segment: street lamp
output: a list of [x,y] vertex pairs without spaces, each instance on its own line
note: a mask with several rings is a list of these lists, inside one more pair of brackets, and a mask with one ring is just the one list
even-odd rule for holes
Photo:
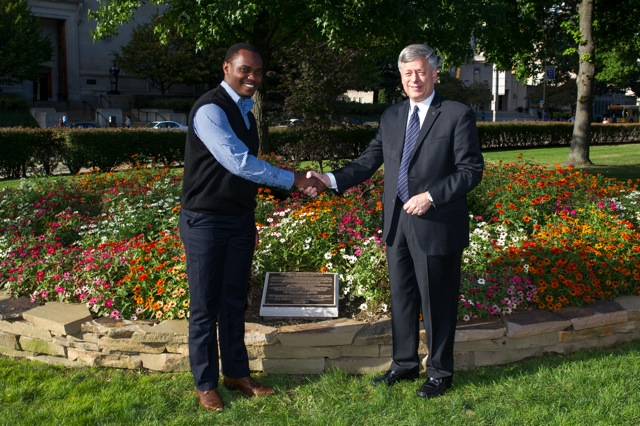
[[118,78],[120,70],[117,66],[115,61],[114,61],[112,66],[109,71],[111,76],[115,78],[115,82],[112,78],[111,84],[112,88],[108,93],[109,94],[121,94],[118,90]]

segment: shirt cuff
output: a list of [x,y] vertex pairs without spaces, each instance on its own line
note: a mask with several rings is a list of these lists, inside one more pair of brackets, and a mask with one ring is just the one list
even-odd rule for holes
[[335,190],[339,189],[337,187],[337,183],[335,177],[331,172],[327,172],[326,175],[329,178],[330,182],[330,188]]

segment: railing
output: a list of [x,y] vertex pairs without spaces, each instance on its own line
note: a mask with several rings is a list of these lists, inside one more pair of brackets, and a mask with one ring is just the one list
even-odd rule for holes
[[[109,118],[100,112],[96,110],[96,118],[101,117],[103,118],[105,123],[106,123],[106,126],[109,126]],[[96,121],[99,123],[101,121],[97,119]]]
[[101,104],[104,100],[105,101],[107,102],[109,107],[111,107],[111,100],[102,94],[100,94],[99,99]]

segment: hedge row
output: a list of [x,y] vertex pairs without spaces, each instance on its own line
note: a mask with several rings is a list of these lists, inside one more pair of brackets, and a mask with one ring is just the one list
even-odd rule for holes
[[94,168],[103,171],[110,171],[119,166],[135,163],[150,163],[170,165],[183,162],[184,155],[185,132],[171,131],[161,131],[154,129],[137,129],[115,128],[83,129],[56,128],[38,129],[16,128],[0,128],[0,176],[16,178],[23,177],[30,173],[52,174],[59,163],[66,166],[73,175],[83,168]]
[[[83,168],[94,168],[103,171],[110,171],[119,166],[135,163],[140,164],[151,163],[169,165],[181,164],[184,156],[185,132],[148,129],[105,128],[95,129],[60,129],[0,128],[0,176],[15,178],[23,177],[31,173],[52,174],[59,163],[65,165],[71,173],[76,173]],[[269,149],[274,153],[296,161],[311,160],[334,167],[346,159],[354,158],[361,153],[375,134],[376,128],[364,127],[321,129],[297,127],[295,128],[272,128],[269,134]],[[573,123],[547,122],[509,122],[487,123],[482,122],[477,124],[482,150],[562,146],[569,146],[573,130]],[[640,143],[640,124],[592,124],[592,144]]]

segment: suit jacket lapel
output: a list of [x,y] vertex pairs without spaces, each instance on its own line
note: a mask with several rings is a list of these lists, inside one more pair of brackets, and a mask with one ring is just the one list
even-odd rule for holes
[[[402,107],[398,111],[399,116],[398,118],[402,124],[402,125],[397,126],[398,134],[397,136],[400,143],[397,144],[399,156],[403,153],[405,138],[407,127],[408,121],[408,117],[410,106],[410,101],[407,99]],[[404,122],[402,121],[404,118]]]
[[436,93],[427,112],[427,114],[422,124],[414,150],[414,154],[418,149],[420,149],[437,118],[440,113],[439,109],[441,102],[442,98]]

